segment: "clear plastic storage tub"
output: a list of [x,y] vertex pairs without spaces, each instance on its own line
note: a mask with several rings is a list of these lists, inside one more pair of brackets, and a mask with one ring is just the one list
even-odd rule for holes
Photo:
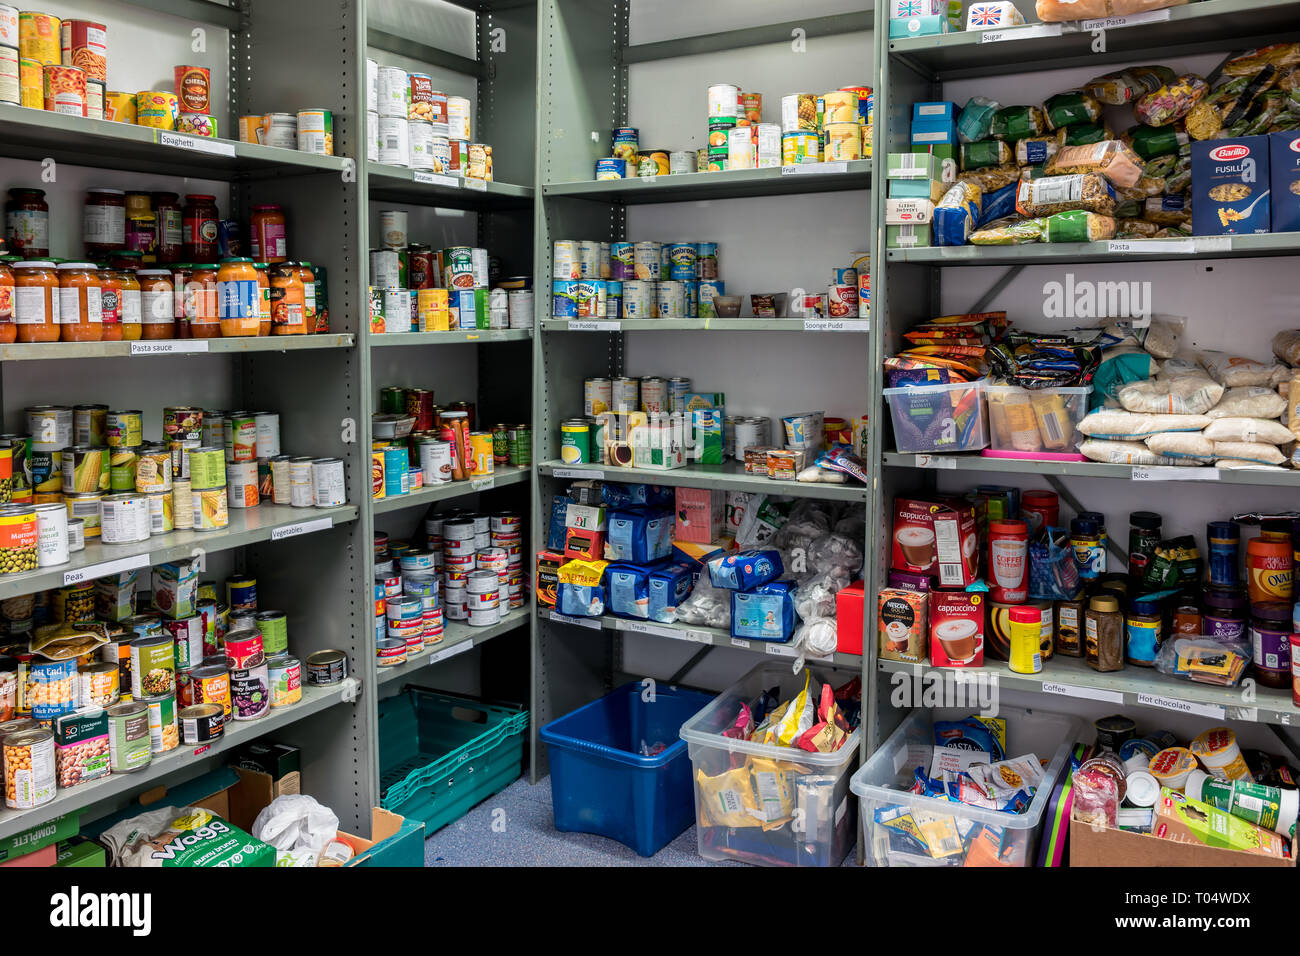
[[[757,666],[682,726],[680,736],[688,742],[694,777],[698,852],[708,860],[734,860],[773,866],[838,866],[854,845],[856,830],[855,804],[849,791],[850,776],[857,763],[861,730],[855,730],[838,751],[824,754],[727,738],[720,734],[735,722],[742,704],[752,704],[762,692],[778,686],[781,701],[795,697],[804,687],[805,673],[794,674],[788,663],[764,663]],[[838,688],[857,676],[854,672],[809,666],[814,682]]]
[[894,428],[896,451],[904,453],[950,453],[982,450],[989,444],[986,407],[985,380],[975,382],[888,388],[882,390],[889,404]]
[[[916,766],[929,767],[934,747],[934,721],[960,720],[971,715],[971,710],[914,710],[853,777],[850,786],[858,798],[868,866],[895,866],[1034,865],[1044,815],[1053,787],[1082,731],[1078,721],[1069,715],[1003,706],[995,715],[1007,721],[1006,756],[1012,758],[1030,754],[1048,760],[1043,779],[1025,814],[1012,814],[904,792],[913,783]],[[894,812],[903,807],[925,832],[945,841],[930,848],[902,828],[887,826],[877,820]],[[979,852],[967,860],[977,846]]]
[[990,384],[985,388],[989,429],[989,447],[995,450],[1036,458],[1068,457],[1072,460],[1082,459],[1076,449],[1081,438],[1077,426],[1087,414],[1092,386],[1030,389],[1010,385]]

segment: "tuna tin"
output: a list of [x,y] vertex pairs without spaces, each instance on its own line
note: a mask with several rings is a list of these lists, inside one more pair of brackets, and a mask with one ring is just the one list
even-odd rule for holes
[[180,710],[178,717],[181,742],[188,746],[204,744],[221,737],[225,722],[225,716],[222,706],[212,703],[190,705]]
[[407,656],[407,645],[405,640],[386,639],[376,641],[377,666],[381,668],[392,667],[405,663]]
[[314,652],[306,659],[307,673],[307,682],[315,686],[325,686],[340,683],[348,677],[348,665],[346,653],[331,649]]
[[151,760],[149,718],[148,709],[145,703],[137,701],[119,702],[108,707],[110,766],[111,773],[128,773],[140,770],[147,766]]

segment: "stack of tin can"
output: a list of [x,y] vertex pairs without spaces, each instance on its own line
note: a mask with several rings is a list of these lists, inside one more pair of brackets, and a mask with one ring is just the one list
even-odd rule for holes
[[725,283],[720,279],[718,243],[690,241],[670,242],[602,242],[590,240],[559,240],[554,243],[552,270],[552,316],[565,319],[632,319],[717,317],[716,298],[725,293]]
[[822,162],[843,161],[872,158],[873,92],[868,86],[844,88],[822,94],[800,93],[782,97],[781,124],[781,166],[793,166]]
[[466,97],[451,96],[435,89],[431,76],[424,73],[409,73],[400,67],[379,65],[375,60],[367,59],[367,115],[370,134],[367,150],[367,160],[448,176],[461,176],[489,181],[493,178],[492,146],[472,142],[471,103]]
[[638,423],[656,419],[671,420],[673,416],[685,417],[688,413],[687,397],[691,391],[691,379],[683,377],[646,377],[587,378],[583,384],[583,415],[562,421],[560,458],[567,464],[597,463],[629,466],[632,462],[630,442],[632,431]]

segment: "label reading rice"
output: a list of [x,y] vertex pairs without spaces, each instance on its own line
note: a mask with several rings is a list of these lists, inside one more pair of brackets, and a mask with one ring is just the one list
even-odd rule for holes
[[1221,473],[1218,469],[1210,467],[1178,466],[1132,466],[1131,479],[1136,481],[1218,481]]

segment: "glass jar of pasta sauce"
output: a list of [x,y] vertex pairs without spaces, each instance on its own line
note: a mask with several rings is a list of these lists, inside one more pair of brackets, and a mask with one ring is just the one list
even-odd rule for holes
[[218,266],[214,263],[199,264],[195,263],[189,273],[189,277],[183,286],[184,304],[184,319],[193,338],[207,338],[220,337],[222,333],[218,313]]
[[269,265],[264,262],[253,263],[257,272],[259,299],[259,323],[257,335],[262,336],[270,335],[272,330],[272,321],[270,288]]
[[311,333],[315,331],[318,316],[315,273],[309,262],[299,261],[295,263],[304,291],[304,316],[305,332]]
[[286,219],[280,204],[260,204],[254,205],[249,225],[251,253],[253,258],[263,260],[268,263],[277,263],[285,260],[287,247]]
[[59,340],[59,277],[54,263],[47,260],[26,260],[14,264],[14,318],[17,325],[16,337],[18,342],[51,342]]
[[152,194],[154,211],[156,218],[156,252],[158,263],[169,264],[180,261],[183,254],[183,231],[182,208],[178,199],[178,194],[170,192],[156,192]]
[[125,244],[125,194],[123,190],[104,187],[94,187],[87,190],[83,208],[83,242],[86,254],[97,259],[122,248]]
[[7,256],[0,258],[0,344],[8,344],[15,341],[17,332],[13,314],[14,284],[14,276],[11,264],[14,258]]
[[98,270],[100,285],[102,328],[101,341],[121,341],[123,337],[121,322],[121,274],[106,266],[101,266]]
[[49,256],[49,207],[44,198],[45,192],[39,189],[19,187],[9,189],[9,196],[5,208],[5,238],[9,251],[19,255],[28,261],[40,260]]
[[182,212],[182,258],[191,262],[207,262],[219,259],[219,215],[214,196],[205,194],[188,194]]
[[147,340],[176,338],[175,297],[172,271],[165,269],[143,269],[136,274],[141,288],[141,307],[142,311],[141,338]]
[[121,321],[121,338],[127,341],[134,341],[142,339],[142,290],[138,279],[134,270],[120,269],[115,272],[121,286],[119,298]]
[[305,334],[307,330],[305,319],[304,288],[296,263],[286,262],[273,265],[270,270],[270,286],[273,334]]
[[100,282],[97,267],[91,262],[69,262],[59,265],[60,294],[59,323],[61,341],[70,342],[100,341],[102,337],[102,318]]
[[250,258],[227,258],[221,262],[217,275],[218,307],[221,335],[229,337],[258,335],[261,318],[260,296],[257,279],[257,269]]

